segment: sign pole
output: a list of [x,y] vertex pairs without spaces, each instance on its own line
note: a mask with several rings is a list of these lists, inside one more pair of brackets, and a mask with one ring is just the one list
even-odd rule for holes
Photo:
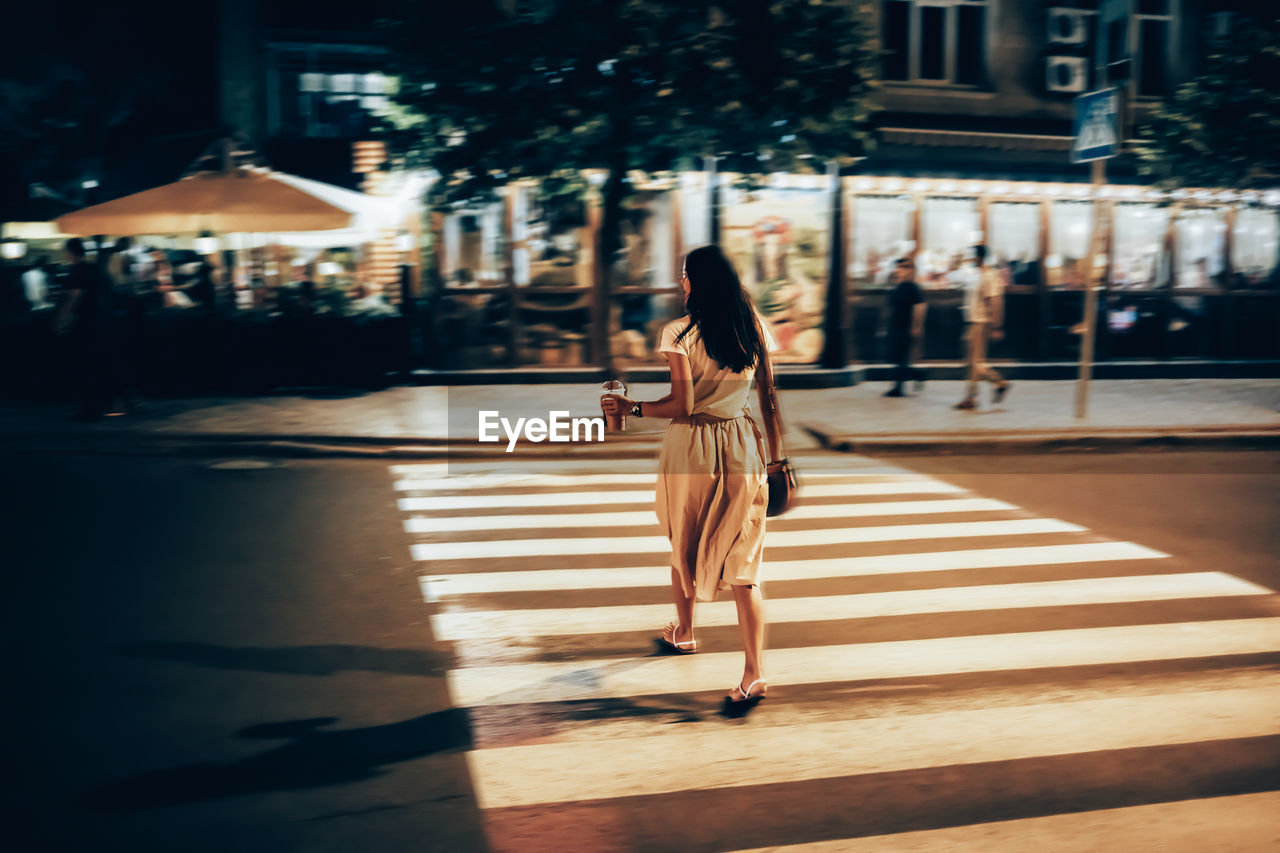
[[1089,385],[1091,376],[1096,327],[1096,309],[1097,291],[1102,283],[1095,280],[1095,273],[1100,276],[1105,273],[1106,265],[1098,266],[1100,245],[1105,245],[1105,225],[1101,213],[1101,189],[1106,183],[1105,158],[1092,161],[1092,181],[1094,204],[1099,206],[1093,218],[1094,232],[1092,236],[1085,283],[1083,329],[1081,344],[1079,375],[1076,389],[1075,408],[1075,417],[1082,419],[1087,415]]
[[[1081,96],[1076,100],[1075,141],[1072,153],[1072,162],[1092,161],[1092,184],[1094,204],[1093,230],[1086,270],[1079,373],[1075,403],[1075,418],[1082,419],[1087,416],[1089,386],[1093,364],[1097,314],[1097,291],[1105,287],[1109,260],[1102,262],[1111,223],[1108,209],[1102,199],[1102,189],[1106,184],[1105,159],[1121,154],[1126,126],[1124,111],[1127,106],[1122,88],[1111,88]],[[1096,77],[1100,83],[1113,83],[1130,78],[1131,36],[1129,22],[1132,6],[1131,0],[1102,0],[1094,58]]]

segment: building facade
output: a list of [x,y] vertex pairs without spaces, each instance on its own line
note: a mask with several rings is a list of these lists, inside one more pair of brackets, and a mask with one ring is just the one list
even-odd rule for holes
[[[1090,165],[1071,163],[1073,99],[1104,84],[1095,59],[1103,28],[1099,0],[880,0],[878,22],[884,53],[875,150],[839,187],[840,231],[831,233],[832,183],[820,175],[775,175],[756,186],[736,175],[686,172],[635,185],[625,228],[626,251],[612,262],[610,304],[597,311],[594,281],[597,210],[549,210],[532,188],[512,187],[502,203],[437,216],[441,281],[437,367],[572,366],[605,362],[592,325],[606,318],[609,355],[615,366],[657,364],[656,332],[681,310],[676,280],[684,251],[714,239],[726,248],[783,345],[782,360],[814,364],[824,350],[827,329],[844,327],[849,362],[882,361],[889,270],[897,256],[913,255],[929,302],[924,358],[950,361],[962,357],[962,296],[975,243],[987,244],[1006,279],[1007,329],[992,356],[1040,363],[1078,359],[1085,282],[1101,278],[1107,288],[1099,301],[1097,356],[1101,359],[1280,358],[1279,192],[1240,192],[1228,187],[1164,193],[1141,181],[1130,156],[1108,161],[1106,186],[1090,185]],[[1128,0],[1123,41],[1131,84],[1129,134],[1158,98],[1192,75],[1222,12],[1197,0]],[[838,246],[844,260],[842,315],[833,325],[827,298],[829,253]]]

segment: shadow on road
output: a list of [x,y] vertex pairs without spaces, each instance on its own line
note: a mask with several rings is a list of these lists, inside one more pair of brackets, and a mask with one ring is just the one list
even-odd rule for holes
[[364,646],[342,645],[322,645],[276,648],[246,647],[231,647],[199,643],[177,642],[133,644],[122,649],[127,655],[189,664],[220,669],[322,676],[327,676],[342,671],[366,671],[429,677],[443,676],[452,658],[448,653],[416,649],[387,649]]
[[291,743],[230,764],[192,764],[143,774],[88,791],[81,800],[86,807],[103,811],[130,811],[195,802],[247,794],[320,787],[363,780],[379,775],[384,765],[413,760],[441,751],[470,748],[473,739],[466,709],[450,709],[391,724],[331,732],[316,730],[337,721],[331,717],[255,725],[236,733],[243,738],[291,738]]

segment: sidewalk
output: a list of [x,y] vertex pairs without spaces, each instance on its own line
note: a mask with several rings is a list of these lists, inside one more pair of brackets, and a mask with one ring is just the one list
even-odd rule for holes
[[[1018,381],[1000,407],[989,406],[989,391],[983,390],[983,408],[975,412],[952,410],[964,387],[959,381],[930,382],[920,394],[905,398],[883,398],[887,383],[874,382],[843,388],[780,391],[792,448],[820,446],[849,451],[985,451],[1063,447],[1175,445],[1280,445],[1280,381],[1250,379],[1197,379],[1193,380],[1103,380],[1092,382],[1088,418],[1074,418],[1074,381]],[[503,452],[507,443],[477,444],[479,412],[491,409],[510,419],[547,416],[554,409],[585,418],[598,415],[598,385],[495,385],[442,387],[401,387],[343,396],[291,396],[155,400],[136,413],[84,425],[68,420],[72,405],[0,402],[0,436],[6,448],[43,452],[152,452],[348,456],[433,456]],[[666,422],[644,418],[602,444],[520,444],[524,452],[624,455],[633,452],[651,453]],[[651,400],[665,393],[665,385],[636,384],[632,396]]]

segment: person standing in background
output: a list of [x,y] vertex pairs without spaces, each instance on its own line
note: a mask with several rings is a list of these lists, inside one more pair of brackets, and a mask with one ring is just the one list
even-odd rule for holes
[[48,256],[42,256],[22,274],[23,293],[31,311],[39,311],[54,307],[53,303],[49,301],[49,290],[52,277]]
[[61,300],[56,310],[53,325],[56,334],[70,334],[72,364],[80,399],[80,407],[74,418],[78,420],[96,420],[106,415],[124,414],[113,408],[120,391],[116,361],[118,356],[114,330],[114,309],[111,282],[99,264],[89,261],[83,242],[76,237],[66,241],[65,248],[72,264]]
[[1000,403],[1011,384],[985,362],[989,340],[999,340],[1003,335],[1003,285],[998,272],[986,263],[987,250],[985,245],[978,245],[973,248],[979,270],[965,289],[964,312],[967,325],[967,395],[953,407],[962,410],[977,409],[977,387],[980,380],[991,382],[995,387],[992,403]]
[[924,385],[924,372],[911,366],[913,346],[922,336],[927,306],[921,288],[915,280],[915,264],[909,256],[897,259],[892,275],[895,286],[890,297],[887,349],[890,361],[895,365],[895,385],[883,395],[889,397],[905,397],[905,382],[915,380],[917,391]]
[[145,333],[145,297],[135,268],[131,237],[125,236],[116,241],[104,266],[113,294],[114,321],[113,325],[114,335],[119,351],[117,364],[119,385],[126,403],[131,410],[142,407],[140,380],[143,369],[144,354],[142,339]]

